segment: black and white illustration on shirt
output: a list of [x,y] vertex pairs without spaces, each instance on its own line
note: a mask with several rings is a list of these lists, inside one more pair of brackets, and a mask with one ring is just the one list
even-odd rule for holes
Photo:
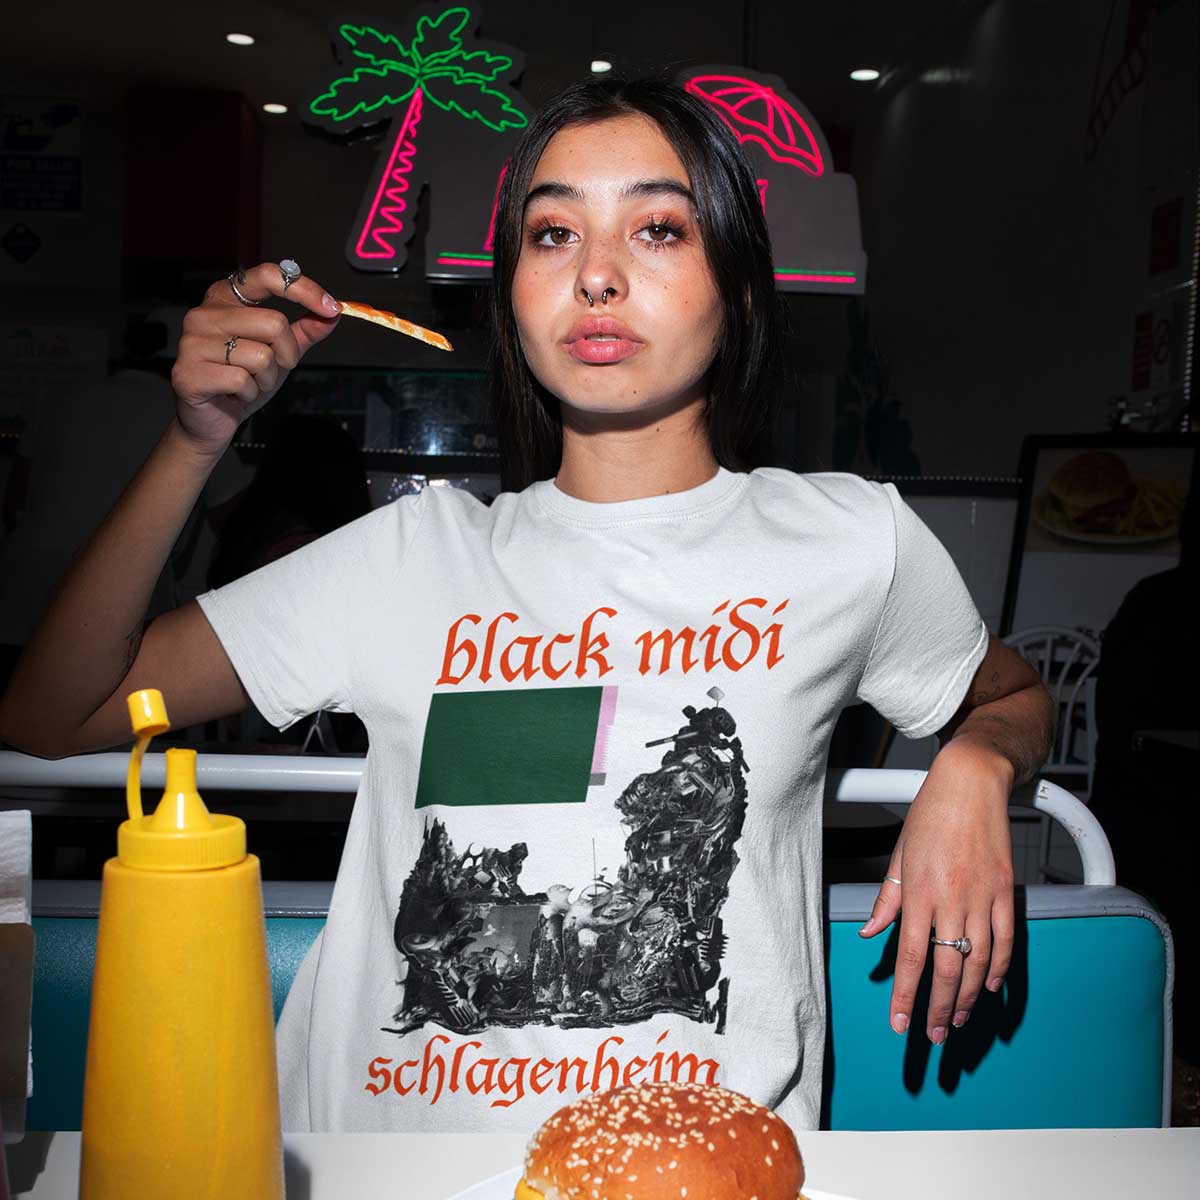
[[394,927],[394,941],[407,966],[402,1000],[385,1032],[403,1035],[432,1022],[458,1033],[475,1033],[489,1026],[517,1027],[532,1024],[597,1028],[636,1023],[660,1013],[679,1013],[724,1032],[730,980],[720,974],[725,945],[721,914],[738,856],[735,849],[746,815],[746,764],[732,714],[719,704],[725,695],[715,686],[707,693],[714,706],[682,709],[688,722],[674,734],[647,742],[647,749],[667,745],[657,768],[637,776],[616,801],[625,838],[625,859],[612,882],[601,872],[578,891],[563,883],[531,895],[522,889],[520,876],[529,848],[520,842],[505,850],[472,846],[459,853],[439,819],[426,824],[421,852],[404,886]]

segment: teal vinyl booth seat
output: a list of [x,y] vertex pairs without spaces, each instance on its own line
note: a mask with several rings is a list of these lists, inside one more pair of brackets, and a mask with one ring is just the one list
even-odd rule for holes
[[[867,942],[856,935],[878,891],[874,884],[834,884],[827,895],[830,1039],[827,1055],[824,1125],[837,1130],[1097,1127],[1152,1127],[1167,1123],[1171,1029],[1169,1019],[1173,964],[1170,934],[1161,917],[1143,898],[1114,886],[1033,886],[1018,889],[1017,941],[1012,969],[1001,996],[984,993],[969,1023],[939,1049],[928,1042],[920,1015],[908,1035],[896,1036],[886,1024],[896,943],[895,930]],[[26,1113],[28,1129],[77,1129],[80,1125],[83,1075],[99,893],[99,883],[55,881],[34,884],[35,974],[33,1013],[34,1093]],[[264,887],[268,951],[277,1016],[302,957],[323,928],[331,883],[266,883]]]

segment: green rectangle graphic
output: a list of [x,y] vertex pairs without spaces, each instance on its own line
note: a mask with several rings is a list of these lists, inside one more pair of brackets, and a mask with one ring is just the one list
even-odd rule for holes
[[602,781],[604,747],[615,703],[615,688],[595,686],[502,691],[446,692],[432,694],[424,740],[415,807],[537,804],[586,802],[589,782]]

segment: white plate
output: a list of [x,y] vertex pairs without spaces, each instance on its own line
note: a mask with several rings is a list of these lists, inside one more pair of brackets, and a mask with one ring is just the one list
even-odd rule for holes
[[1174,520],[1154,530],[1139,534],[1123,535],[1077,531],[1055,512],[1046,508],[1049,497],[1049,492],[1043,492],[1034,502],[1032,509],[1033,521],[1045,531],[1058,538],[1084,544],[1116,547],[1157,542],[1177,536],[1179,529],[1179,519]]
[[[449,1200],[513,1200],[516,1185],[521,1176],[521,1169],[517,1168],[483,1181],[453,1196]],[[806,1186],[803,1193],[805,1200],[854,1200],[854,1198],[811,1189]]]

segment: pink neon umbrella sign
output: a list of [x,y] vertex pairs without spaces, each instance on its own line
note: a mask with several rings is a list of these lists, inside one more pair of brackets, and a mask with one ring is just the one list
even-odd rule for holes
[[741,143],[752,142],[760,146],[774,161],[796,167],[817,178],[824,174],[825,164],[817,139],[805,118],[771,87],[743,77],[728,75],[702,75],[687,80],[685,88],[714,107]]

